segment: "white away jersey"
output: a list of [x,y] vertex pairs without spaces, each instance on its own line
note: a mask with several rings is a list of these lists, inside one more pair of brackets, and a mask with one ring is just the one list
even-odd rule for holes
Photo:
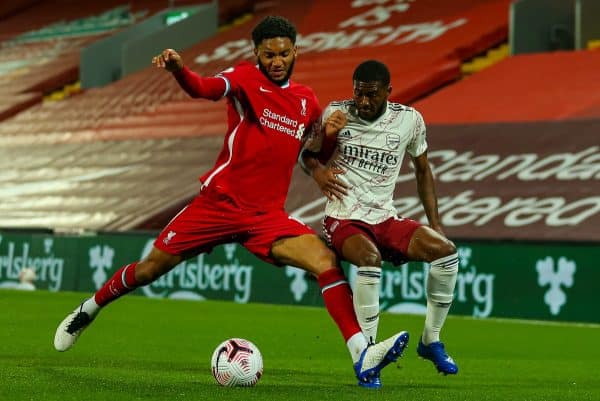
[[374,121],[364,120],[358,116],[352,100],[345,101],[330,103],[322,115],[322,123],[336,110],[344,112],[347,118],[347,124],[338,134],[336,148],[329,163],[337,165],[346,171],[339,179],[351,187],[343,200],[328,201],[325,211],[326,215],[340,219],[350,219],[359,220],[372,224],[378,224],[397,214],[393,204],[393,193],[405,151],[415,158],[427,150],[425,123],[420,113],[414,109],[397,103],[388,102],[385,113]]

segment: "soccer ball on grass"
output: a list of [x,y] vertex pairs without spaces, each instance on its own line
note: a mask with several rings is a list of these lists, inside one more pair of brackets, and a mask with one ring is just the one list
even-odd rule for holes
[[263,369],[263,365],[262,356],[258,348],[251,342],[247,340],[238,338],[231,338],[218,345],[213,353],[211,360],[211,365],[212,373],[218,383],[223,386],[233,387],[238,386],[254,386],[259,380],[262,375]]

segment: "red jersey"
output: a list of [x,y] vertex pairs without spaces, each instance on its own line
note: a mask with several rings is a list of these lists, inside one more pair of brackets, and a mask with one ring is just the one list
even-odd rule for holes
[[281,87],[272,82],[259,70],[258,66],[247,62],[243,62],[232,68],[224,71],[216,77],[202,78],[186,69],[176,74],[177,79],[185,90],[193,96],[213,99],[217,99],[223,95],[227,97],[228,119],[228,128],[222,149],[213,168],[199,178],[203,186],[225,194],[233,199],[240,208],[262,210],[283,209],[289,188],[293,170],[305,137],[318,125],[321,110],[312,88],[290,81]]

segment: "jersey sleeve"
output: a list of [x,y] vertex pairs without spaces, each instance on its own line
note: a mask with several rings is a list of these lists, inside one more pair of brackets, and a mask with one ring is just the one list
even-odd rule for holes
[[322,112],[320,116],[320,124],[323,125],[324,125],[325,122],[329,117],[335,110],[334,106],[330,103]]
[[193,98],[202,98],[214,100],[220,100],[227,92],[227,81],[222,78],[216,77],[203,77],[192,71],[188,67],[184,66],[181,70],[173,72],[173,74],[180,86]]
[[424,153],[427,149],[426,134],[426,127],[422,115],[418,111],[414,110],[413,111],[415,114],[415,121],[413,130],[412,137],[407,147],[407,152],[413,157],[417,157]]
[[223,96],[233,95],[234,96],[239,96],[241,91],[241,87],[243,82],[253,79],[248,73],[244,67],[237,66],[235,67],[231,67],[218,73],[216,77],[223,79],[226,83],[226,87],[225,92]]

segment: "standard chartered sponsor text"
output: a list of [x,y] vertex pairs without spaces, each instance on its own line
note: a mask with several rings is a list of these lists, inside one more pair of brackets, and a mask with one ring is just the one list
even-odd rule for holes
[[[474,190],[467,190],[452,196],[441,196],[438,200],[438,206],[442,224],[449,226],[459,226],[469,224],[480,226],[490,223],[494,219],[503,217],[503,224],[508,227],[520,227],[542,221],[547,225],[552,227],[573,226],[581,223],[600,212],[600,196],[586,197],[570,201],[561,196],[547,197],[519,197],[506,199],[496,196],[476,197]],[[394,198],[394,203],[399,215],[419,220],[425,220],[420,199],[415,196]],[[308,224],[314,223],[323,219],[325,199],[319,198],[295,210],[291,214]]]
[[[556,227],[580,224],[588,218],[600,212],[600,196],[594,196],[571,201],[559,196],[549,197],[518,197],[504,201],[501,197],[493,196],[474,198],[474,191],[468,190],[453,196],[439,197],[438,206],[443,224],[449,226],[458,226],[468,224],[483,226],[498,217],[504,215],[504,225],[510,227],[520,227],[542,221],[547,225]],[[394,205],[401,216],[423,219],[421,203],[419,197],[402,197],[394,200]]]
[[303,137],[302,136],[303,130],[303,125],[298,126],[298,121],[292,119],[285,115],[278,114],[267,108],[264,108],[262,116],[258,119],[261,125],[285,134],[299,138]]
[[[496,154],[485,154],[479,155],[469,151],[460,153],[452,149],[435,150],[428,152],[428,157],[437,180],[445,182],[481,181],[487,178],[494,178],[500,181],[513,177],[523,181],[535,181],[553,179],[564,181],[577,180],[600,180],[600,146],[591,146],[576,152],[557,153],[541,156],[534,153],[512,154],[504,156]],[[414,173],[409,172],[399,176],[396,182],[406,182],[414,179]]]
[[261,125],[262,125],[269,128],[286,134],[292,136],[296,136],[296,130],[286,127],[276,122],[271,121],[261,116],[260,121]]
[[266,107],[263,111],[263,117],[266,118],[280,122],[294,127],[295,129],[298,125],[298,121],[292,119],[285,115],[277,114],[279,113],[274,112],[267,108]]

